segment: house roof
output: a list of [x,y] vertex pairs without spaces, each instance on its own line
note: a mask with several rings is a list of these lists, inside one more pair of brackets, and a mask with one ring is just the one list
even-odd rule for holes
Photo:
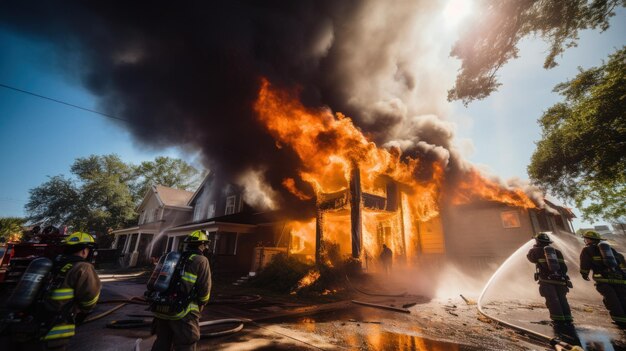
[[201,183],[197,188],[192,194],[188,200],[186,204],[186,206],[190,206],[193,201],[198,195],[202,190],[207,182],[214,177],[214,173],[213,172],[209,170]]
[[572,210],[569,208],[562,206],[559,205],[554,202],[554,200],[549,200],[545,198],[544,199],[546,205],[554,209],[560,213],[558,214],[560,214],[566,218],[571,219],[576,218],[576,217]]
[[165,206],[186,207],[189,201],[194,193],[189,191],[177,189],[172,188],[160,185],[156,185],[154,188],[155,193],[157,194],[161,201]]

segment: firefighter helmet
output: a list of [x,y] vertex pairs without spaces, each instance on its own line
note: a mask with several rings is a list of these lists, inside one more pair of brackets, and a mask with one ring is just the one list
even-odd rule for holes
[[598,232],[591,230],[584,232],[582,236],[585,238],[596,240],[603,240],[603,239]]
[[547,233],[543,232],[538,232],[534,237],[535,240],[539,243],[548,243],[546,244],[552,243],[552,241]]
[[198,230],[194,231],[185,238],[184,242],[187,243],[204,243],[208,242],[208,237],[205,231],[203,230]]
[[65,244],[70,246],[79,245],[83,245],[88,247],[92,247],[95,246],[95,240],[90,234],[82,232],[74,232],[66,238],[64,242]]

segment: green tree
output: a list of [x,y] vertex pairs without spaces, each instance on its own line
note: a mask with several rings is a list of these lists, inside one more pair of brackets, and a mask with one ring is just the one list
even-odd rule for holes
[[576,46],[579,31],[585,29],[598,29],[603,31],[609,28],[609,20],[615,13],[615,7],[626,6],[626,0],[483,0],[477,5],[484,11],[455,44],[450,55],[458,58],[463,62],[454,86],[448,93],[448,100],[462,100],[465,105],[474,100],[487,97],[500,86],[496,75],[499,69],[510,60],[518,57],[518,43],[522,38],[532,35],[539,36],[550,44],[550,49],[544,63],[544,68],[551,68],[557,65],[555,58],[570,47]]
[[79,190],[76,186],[73,181],[59,174],[58,176],[50,177],[48,181],[37,187],[29,190],[29,200],[25,206],[29,221],[36,222],[43,222],[57,224],[67,223],[69,226],[71,219],[77,217],[77,209],[81,197]]
[[193,191],[198,186],[204,175],[199,170],[180,159],[160,156],[156,157],[154,161],[145,161],[135,167],[135,171],[136,183],[133,188],[136,199],[140,202],[147,190],[153,185],[162,185],[174,188]]
[[130,186],[134,179],[134,173],[133,166],[126,164],[116,155],[97,156],[93,155],[85,158],[78,158],[71,167],[71,171],[81,182],[80,197],[80,205],[74,219],[74,225],[81,229],[91,229],[105,234],[108,230],[125,226],[131,223],[136,217],[135,206]]
[[195,183],[199,172],[182,160],[163,157],[157,157],[154,162],[145,162],[138,166],[125,163],[116,155],[107,155],[99,156],[94,155],[76,159],[70,168],[72,179],[61,176],[51,177],[48,181],[30,191],[29,202],[25,205],[29,220],[57,225],[65,224],[72,227],[76,230],[93,231],[100,233],[106,233],[113,229],[124,227],[136,221],[137,216],[135,209],[148,186],[152,184],[159,184],[181,188],[190,187]]
[[18,239],[22,234],[23,228],[24,222],[25,224],[25,219],[16,217],[5,217],[0,219],[0,241],[6,241]]
[[532,180],[563,199],[572,200],[583,213],[583,217],[588,220],[600,218],[614,220],[626,216],[626,46],[609,56],[609,61],[599,67],[583,70],[572,80],[557,85],[554,90],[565,98],[564,102],[558,103],[547,110],[539,120],[542,130],[542,138],[537,144],[537,148],[532,157],[528,172]]

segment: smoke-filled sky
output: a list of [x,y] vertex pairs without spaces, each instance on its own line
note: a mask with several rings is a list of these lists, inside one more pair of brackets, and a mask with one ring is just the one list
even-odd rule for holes
[[[0,175],[7,198],[0,200],[0,215],[16,215],[15,206],[26,201],[28,190],[45,180],[44,176],[64,172],[75,157],[116,152],[129,162],[159,154],[175,155],[184,150],[199,157],[203,165],[230,179],[252,174],[279,191],[284,177],[295,177],[297,159],[288,149],[279,149],[251,111],[262,76],[281,87],[302,89],[302,102],[312,107],[326,106],[353,118],[360,129],[380,146],[398,146],[407,154],[429,159],[445,159],[451,170],[461,167],[461,155],[490,167],[497,176],[526,178],[525,167],[539,135],[536,118],[558,98],[549,93],[553,85],[574,75],[576,65],[597,66],[611,49],[624,43],[617,33],[624,33],[624,12],[619,12],[608,34],[583,33],[580,47],[565,53],[562,66],[549,72],[541,69],[545,47],[531,40],[524,44],[520,59],[504,67],[501,91],[467,109],[446,101],[446,92],[451,86],[459,64],[447,56],[460,28],[457,24],[469,2],[448,1],[300,1],[251,1],[195,2],[183,5],[171,2],[77,2],[73,5],[11,0],[0,4],[0,84],[9,85],[105,112],[130,122],[114,122],[88,113],[0,88],[2,163],[16,164],[14,175]],[[16,180],[30,178],[28,185]],[[469,15],[478,18],[478,8]],[[24,178],[24,172],[38,175]]]

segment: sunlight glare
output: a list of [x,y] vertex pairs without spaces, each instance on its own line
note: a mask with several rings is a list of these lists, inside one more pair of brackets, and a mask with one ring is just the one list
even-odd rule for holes
[[450,0],[445,6],[443,11],[443,15],[446,26],[450,27],[454,27],[458,25],[461,21],[470,15],[472,11],[472,0]]

